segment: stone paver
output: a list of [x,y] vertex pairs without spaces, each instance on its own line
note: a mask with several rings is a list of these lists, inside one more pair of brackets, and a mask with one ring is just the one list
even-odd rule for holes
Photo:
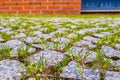
[[82,39],[95,43],[99,42],[98,41],[98,39],[91,36],[86,36]]
[[19,46],[24,45],[24,43],[18,40],[10,40],[8,41],[4,44],[8,46],[8,47],[13,49],[14,48]]
[[106,71],[105,75],[105,79],[103,80],[120,80],[120,72],[108,71]]
[[113,57],[120,58],[120,52],[116,50],[111,47],[104,45],[102,47],[102,51],[104,52],[105,56],[109,57]]
[[72,61],[70,62],[69,62],[67,66],[64,68],[63,69],[60,75],[61,77],[72,78],[84,80],[100,80],[100,75],[98,70],[94,70],[90,68],[86,68],[88,67],[84,68],[80,66],[81,71],[82,70],[79,74],[79,68],[77,67],[77,63],[73,61]]
[[64,54],[74,54],[78,56],[78,55],[83,56],[84,56],[88,53],[88,49],[84,47],[81,47],[81,48],[73,46],[74,47],[72,47],[68,50],[69,51]]
[[20,33],[14,36],[11,37],[13,38],[23,38],[27,36],[23,33]]
[[103,33],[94,34],[93,36],[100,38],[110,35],[110,33],[108,32],[101,32]]
[[24,39],[26,43],[39,43],[40,42],[40,38],[36,37],[27,37]]
[[70,43],[70,40],[66,38],[60,37],[53,40],[55,42],[66,43]]
[[53,66],[62,61],[65,57],[66,56],[62,53],[56,51],[50,50],[44,50],[42,51],[41,51],[31,56],[30,57],[30,63],[36,63],[40,62],[41,59],[45,59],[48,66]]
[[95,48],[97,46],[91,42],[83,40],[81,40],[77,42],[76,41],[74,45],[78,47],[84,46],[88,46],[90,48]]
[[95,52],[91,51],[89,51],[88,55],[87,55],[85,60],[84,63],[87,63],[95,61],[97,57]]
[[22,76],[21,72],[25,72],[25,68],[23,67],[24,65],[20,62],[15,60],[11,60],[7,59],[8,60],[4,60],[0,61],[0,80],[21,80]]

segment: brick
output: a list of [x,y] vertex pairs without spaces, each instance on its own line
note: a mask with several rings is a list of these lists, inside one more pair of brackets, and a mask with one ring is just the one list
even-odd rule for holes
[[66,11],[70,14],[70,13],[79,14],[80,12],[80,10],[70,10]]
[[16,2],[5,2],[4,5],[7,6],[15,6],[16,4]]
[[53,5],[55,3],[52,1],[47,1],[49,2],[45,1],[41,1],[41,5]]
[[33,5],[41,5],[41,2],[39,1],[34,1],[36,2],[31,1],[30,4]]
[[68,3],[64,1],[63,2],[57,1],[56,0],[55,5],[66,5]]
[[48,9],[60,9],[60,6],[48,6]]
[[18,10],[18,13],[27,14],[31,11],[28,10]]
[[15,10],[10,10],[6,11],[6,13],[17,13],[19,11]]
[[10,0],[10,2],[22,1],[24,0]]
[[40,6],[35,6],[36,11],[38,9],[47,9],[47,6],[42,6],[44,5]]
[[54,10],[42,10],[42,13],[45,14],[53,14],[54,12]]
[[11,0],[0,0],[0,2],[9,2]]
[[33,14],[72,14],[70,13],[76,14],[80,14],[81,6],[81,0],[0,0],[0,13],[13,13],[28,14],[26,13],[30,14],[28,13]]
[[68,4],[71,5],[80,5],[80,1],[69,1]]
[[62,9],[74,9],[74,6],[62,6]]
[[23,10],[23,6],[12,6],[12,9],[15,10]]
[[34,9],[34,6],[29,6],[31,5],[27,6],[29,5],[26,6],[25,4],[24,9],[31,9],[29,10]]
[[68,12],[65,10],[55,10],[55,13],[60,14],[66,14]]
[[78,6],[74,6],[75,9],[81,9],[81,6],[79,4]]
[[26,5],[24,6],[29,5],[30,5],[30,2],[29,1],[25,1],[21,2],[18,1],[18,3],[17,1],[18,5]]
[[10,10],[10,7],[6,7],[2,6],[1,8],[0,6],[0,10]]
[[31,10],[31,13],[36,14],[40,14],[41,12],[41,10]]
[[4,10],[0,10],[0,13],[6,13],[6,11]]

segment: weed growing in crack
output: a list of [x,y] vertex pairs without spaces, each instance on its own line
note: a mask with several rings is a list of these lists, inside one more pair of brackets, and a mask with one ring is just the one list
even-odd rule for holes
[[11,34],[7,34],[6,32],[0,32],[0,34],[1,34],[3,39],[5,39],[5,41],[12,39],[11,38]]
[[11,50],[7,45],[3,44],[4,45],[1,44],[0,48],[1,46],[0,53],[1,54],[5,57],[7,56],[10,57],[11,56],[10,52],[11,54]]
[[[24,77],[23,75],[23,79],[27,78],[28,77],[33,77],[38,79],[39,78],[44,77],[41,75],[45,75],[44,72],[45,67],[46,69],[47,64],[46,60],[42,57],[40,57],[40,61],[36,63],[30,63],[30,65],[27,61],[26,64],[27,64],[26,67],[27,70],[26,73],[23,73]],[[45,79],[47,76],[44,76]],[[38,75],[39,75],[39,76],[38,77]]]

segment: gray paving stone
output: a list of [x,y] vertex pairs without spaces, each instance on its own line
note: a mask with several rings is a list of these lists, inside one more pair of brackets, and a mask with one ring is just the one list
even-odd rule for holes
[[60,38],[56,38],[52,41],[56,42],[65,43],[70,43],[70,40],[66,38],[62,37],[58,37]]
[[77,37],[77,34],[73,33],[72,33],[67,36],[68,38]]
[[[69,51],[64,54],[70,54],[76,55],[85,56],[88,52],[89,50],[87,48],[83,47],[76,47],[74,46],[72,47],[68,50]],[[70,53],[69,52],[70,50]]]
[[11,57],[17,57],[19,52],[22,51],[27,51],[27,53],[32,53],[36,51],[36,48],[28,47],[25,45],[21,45],[23,46],[16,47],[11,50]]
[[87,32],[94,32],[98,30],[105,30],[105,28],[86,28],[88,29],[83,29],[78,31],[77,33],[81,34],[85,34]]
[[86,36],[82,39],[89,41],[90,42],[97,43],[99,39],[97,38],[95,38],[91,36]]
[[1,26],[0,25],[0,30],[5,28]]
[[34,31],[34,35],[40,35],[44,33],[40,31]]
[[39,43],[40,42],[40,38],[36,37],[27,37],[23,40],[27,43]]
[[12,36],[12,38],[23,38],[27,36],[23,33],[19,33],[19,34]]
[[10,40],[8,41],[4,44],[8,46],[8,47],[12,49],[19,46],[24,45],[24,43],[18,40]]
[[95,61],[97,57],[96,54],[96,52],[90,51],[86,54],[88,54],[85,59],[84,62],[85,63],[87,63]]
[[37,80],[34,78],[30,78],[27,80]]
[[7,59],[8,60],[4,60],[0,61],[0,80],[21,80],[22,76],[21,72],[25,72],[25,67],[23,67],[24,65],[20,62],[15,60],[11,60]]
[[65,48],[65,44],[60,43],[48,42],[44,44],[32,44],[33,47],[40,49],[44,49],[57,50],[63,51]]
[[77,71],[79,70],[78,65],[76,62],[72,61],[70,62],[69,62],[67,66],[63,68],[62,72],[60,74],[61,77],[69,78],[73,78],[83,80],[100,80],[100,75],[98,70],[94,70],[90,68],[86,67],[84,67],[80,66],[81,72]]
[[103,45],[101,50],[104,52],[105,56],[109,57],[113,57],[120,58],[120,52],[116,50],[111,47],[104,45]]
[[94,34],[93,36],[100,38],[107,36],[111,34],[110,32],[101,32],[103,33]]
[[46,60],[47,64],[47,66],[53,66],[57,64],[62,61],[65,57],[66,56],[62,53],[56,51],[50,50],[44,50],[42,51],[41,51],[31,56],[30,57],[30,63],[38,63],[41,59],[42,58]]
[[0,42],[3,42],[4,40],[1,36],[0,38]]
[[120,60],[111,60],[111,64],[112,66],[116,66],[120,67]]
[[84,46],[88,46],[90,48],[95,48],[97,46],[91,42],[83,40],[81,40],[77,42],[76,41],[74,45],[78,47]]
[[1,32],[8,32],[12,30],[11,28],[5,28],[1,30],[0,31]]
[[108,71],[106,71],[105,75],[105,79],[103,80],[120,80],[120,72]]
[[120,50],[120,44],[116,44],[115,47],[117,50]]

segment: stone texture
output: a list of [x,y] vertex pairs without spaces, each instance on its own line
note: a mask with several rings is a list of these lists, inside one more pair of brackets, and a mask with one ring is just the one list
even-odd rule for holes
[[111,47],[104,45],[103,45],[101,50],[104,52],[105,56],[109,57],[113,57],[120,58],[120,52],[116,50]]
[[39,38],[44,38],[46,40],[51,38],[52,37],[48,34],[41,34],[43,35],[38,35]]
[[85,34],[87,32],[94,32],[98,30],[105,30],[105,28],[86,28],[88,29],[83,29],[78,31],[79,34]]
[[97,43],[99,39],[95,38],[91,36],[86,36],[82,39],[89,41],[90,42]]
[[27,37],[23,40],[27,43],[39,43],[40,42],[40,38],[36,37]]
[[44,50],[42,51],[41,51],[31,56],[30,57],[30,63],[38,63],[40,60],[42,58],[46,60],[48,66],[53,66],[62,61],[65,57],[66,56],[62,53],[56,51],[50,50]]
[[103,33],[94,34],[93,36],[100,38],[107,36],[111,34],[110,32],[101,32]]
[[103,80],[120,80],[120,72],[108,71],[106,71],[105,75],[105,79]]
[[5,28],[1,30],[0,31],[0,32],[4,32],[8,34],[12,34],[13,32],[11,28]]
[[14,36],[11,37],[13,38],[23,38],[27,36],[23,33],[20,33]]
[[5,28],[1,30],[0,31],[1,32],[8,32],[12,30],[11,28]]
[[87,63],[95,61],[97,57],[95,52],[91,51],[89,51],[88,55],[87,55],[85,60],[84,63]]
[[44,49],[57,50],[63,51],[65,48],[65,44],[61,43],[48,42],[44,44],[32,44],[33,47],[40,49]]
[[42,31],[47,31],[49,29],[47,28],[40,28],[39,31],[44,32]]
[[90,68],[80,66],[80,68],[83,70],[80,72],[78,71],[79,69],[77,65],[78,65],[76,62],[72,61],[70,62],[69,62],[67,66],[63,68],[62,72],[60,74],[61,77],[72,78],[83,80],[100,80],[100,75],[98,70],[94,70]]
[[66,38],[62,37],[58,37],[60,38],[56,38],[52,41],[56,42],[65,43],[70,43],[70,40]]
[[120,60],[111,60],[111,65],[114,66],[119,66],[120,68]]
[[70,38],[77,37],[77,34],[73,33],[70,34],[66,37]]
[[27,53],[32,53],[36,51],[36,49],[31,47],[27,47],[26,45],[21,45],[23,46],[16,47],[11,50],[11,57],[17,57],[19,52],[23,51],[27,51]]
[[0,25],[0,30],[5,28],[1,26]]
[[120,44],[116,44],[115,47],[117,50],[120,50]]
[[1,36],[0,38],[0,42],[3,42],[4,40]]
[[120,38],[118,40],[120,43]]
[[95,48],[97,46],[91,42],[83,40],[81,40],[77,42],[76,41],[74,45],[78,47],[84,46],[88,46],[90,48]]
[[40,31],[36,31],[35,30],[34,35],[38,36],[43,34],[44,33]]
[[37,80],[34,78],[30,78],[27,80]]
[[24,45],[24,43],[18,40],[10,40],[8,41],[4,44],[8,46],[8,47],[12,49],[19,46]]
[[[76,55],[85,56],[88,52],[87,48],[83,47],[79,47],[81,48],[77,47],[74,46],[72,47],[68,50],[69,51],[64,54],[70,54]],[[70,53],[69,52],[70,50]]]
[[4,49],[2,48],[7,49],[10,48],[4,43],[0,43],[0,49]]
[[11,60],[7,59],[8,60],[4,60],[0,61],[0,80],[21,80],[22,75],[21,72],[25,72],[25,68],[21,67],[24,66],[21,62],[15,60]]

